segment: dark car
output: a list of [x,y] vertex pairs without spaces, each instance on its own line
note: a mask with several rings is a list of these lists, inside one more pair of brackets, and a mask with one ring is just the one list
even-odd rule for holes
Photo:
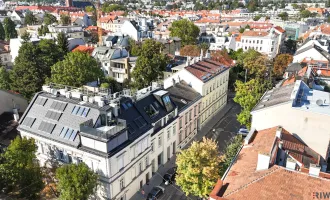
[[175,179],[176,174],[176,170],[177,168],[175,167],[170,169],[169,169],[163,177],[163,181],[165,184],[166,185],[172,184]]
[[165,189],[165,188],[159,186],[155,186],[149,193],[147,197],[147,200],[155,200],[157,199],[164,193]]

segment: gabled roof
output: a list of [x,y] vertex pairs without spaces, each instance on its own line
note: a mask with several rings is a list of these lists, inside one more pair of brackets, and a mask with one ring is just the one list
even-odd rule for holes
[[[330,186],[330,180],[318,177],[314,177],[310,176],[306,173],[302,173],[294,170],[288,170],[281,166],[274,164],[273,160],[272,160],[269,168],[264,170],[257,170],[258,156],[259,153],[268,153],[269,156],[274,149],[274,145],[278,145],[279,140],[276,136],[277,127],[256,131],[255,135],[248,144],[241,149],[235,161],[229,170],[227,175],[222,180],[224,181],[219,181],[215,187],[216,191],[211,191],[212,199],[215,195],[219,199],[229,200],[244,199],[251,199],[266,200],[275,198],[280,200],[293,199],[312,199],[313,192],[327,190]],[[294,151],[301,148],[302,149],[307,147],[304,145],[291,134],[284,129],[282,129],[281,139],[280,140],[284,142],[283,146]],[[298,156],[305,154],[300,151],[296,151]]]
[[96,47],[83,45],[79,45],[73,49],[72,52],[76,52],[77,51],[88,53],[90,55],[92,54],[95,48]]
[[313,44],[314,45],[311,45],[302,49],[298,49],[300,50],[296,51],[295,56],[305,52],[311,49],[315,49],[318,52],[325,58],[328,60],[330,59],[330,54],[322,48],[317,45]]
[[226,66],[219,62],[211,60],[212,59],[205,59],[203,60],[198,62],[190,65],[184,68],[192,74],[197,78],[204,82],[206,82],[214,77],[219,74],[229,69],[229,66]]

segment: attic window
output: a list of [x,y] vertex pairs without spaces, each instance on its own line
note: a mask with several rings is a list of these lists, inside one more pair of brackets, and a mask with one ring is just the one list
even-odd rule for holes
[[144,108],[145,111],[151,118],[157,115],[158,113],[158,112],[154,107],[152,104],[149,105]]

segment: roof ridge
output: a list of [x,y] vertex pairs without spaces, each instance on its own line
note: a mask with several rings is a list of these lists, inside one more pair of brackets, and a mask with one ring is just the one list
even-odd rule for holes
[[229,194],[222,196],[224,197],[228,197],[228,196],[233,194],[243,189],[256,182],[262,179],[280,169],[281,169],[280,167],[276,166],[277,167],[273,167],[275,168],[271,170],[257,178],[252,181],[247,183],[248,184],[243,185],[240,187],[228,193]]

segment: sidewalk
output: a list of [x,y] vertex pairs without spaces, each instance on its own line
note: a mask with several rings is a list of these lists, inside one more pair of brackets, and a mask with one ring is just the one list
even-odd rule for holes
[[[143,189],[145,193],[145,198],[142,194],[141,191],[136,192],[135,195],[129,200],[144,200],[153,187],[161,185],[163,183],[162,176],[171,168],[175,166],[175,162],[176,156],[174,155],[169,161],[157,170],[157,172],[153,173],[153,175],[149,182],[149,185],[145,185],[144,184]],[[208,132],[212,130],[215,125],[230,111],[234,104],[231,98],[226,105],[203,126],[203,127],[190,142],[185,145],[184,149],[189,147],[193,140],[194,141],[200,141]],[[189,197],[192,199],[194,198]]]

